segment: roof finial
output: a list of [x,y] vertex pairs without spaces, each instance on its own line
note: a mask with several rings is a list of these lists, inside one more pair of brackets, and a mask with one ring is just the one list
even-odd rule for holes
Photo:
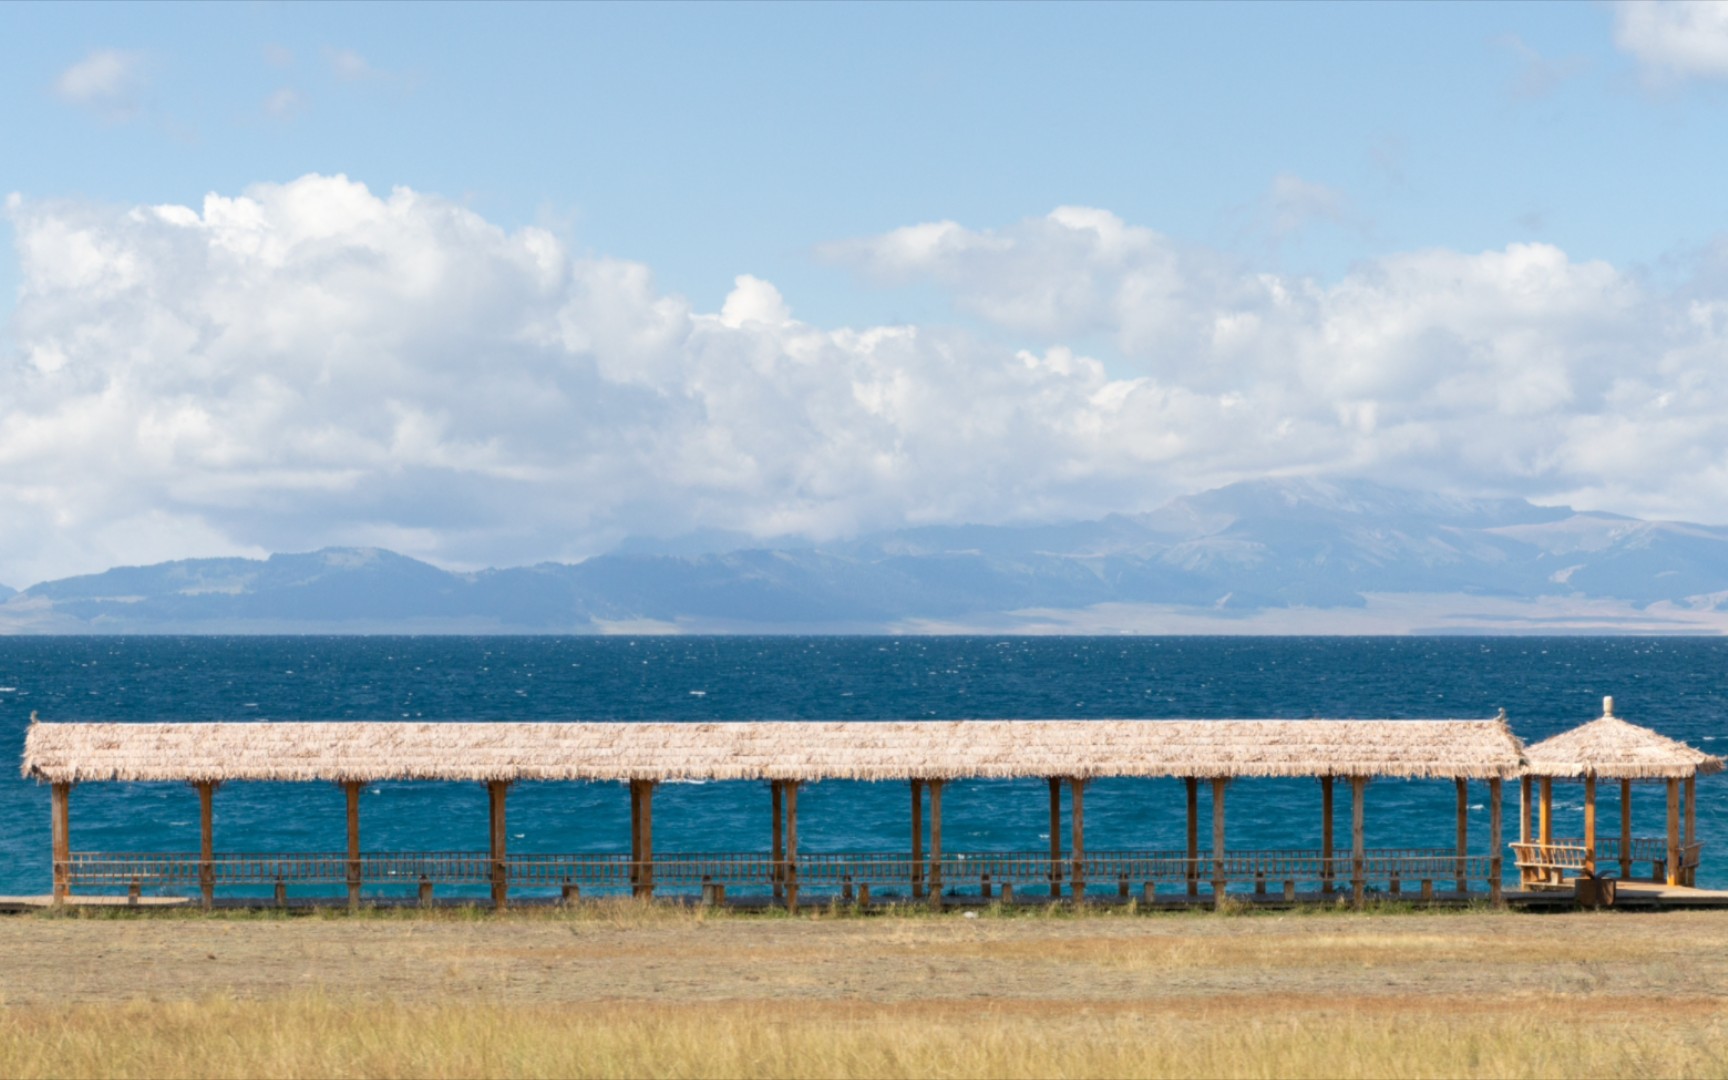
[[1613,716],[1613,708],[1614,700],[1612,696],[1605,696],[1603,700],[1603,716],[1606,718]]

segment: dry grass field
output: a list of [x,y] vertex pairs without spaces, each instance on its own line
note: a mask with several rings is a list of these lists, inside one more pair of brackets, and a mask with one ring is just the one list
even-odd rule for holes
[[1728,912],[1538,915],[1498,913],[1087,914],[804,916],[723,913],[618,902],[490,917],[458,911],[280,916],[171,913],[0,918],[0,1076],[1164,1076],[1728,1076]]

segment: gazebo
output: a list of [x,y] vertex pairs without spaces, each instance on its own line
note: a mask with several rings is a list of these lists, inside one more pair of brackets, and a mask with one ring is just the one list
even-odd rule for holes
[[[1723,760],[1613,715],[1613,697],[1606,697],[1602,717],[1526,748],[1521,786],[1520,841],[1513,845],[1523,887],[1535,889],[1570,888],[1574,876],[1597,877],[1599,864],[1618,862],[1621,879],[1632,878],[1633,863],[1649,862],[1653,881],[1673,886],[1693,886],[1701,848],[1696,835],[1695,779],[1698,774],[1721,771]],[[1664,837],[1635,837],[1632,830],[1631,795],[1633,781],[1661,781],[1666,787],[1666,832]],[[1583,836],[1556,839],[1553,834],[1553,780],[1583,780]],[[1597,825],[1597,780],[1620,781],[1619,837],[1599,837]],[[1532,822],[1532,784],[1540,786],[1536,817]]]

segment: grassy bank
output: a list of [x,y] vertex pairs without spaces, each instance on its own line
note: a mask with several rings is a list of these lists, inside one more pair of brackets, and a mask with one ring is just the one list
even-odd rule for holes
[[16,1077],[114,1076],[625,1077],[895,1077],[1352,1076],[1720,1076],[1726,1031],[1719,1009],[1679,1017],[1636,1001],[1601,1001],[1583,1009],[1563,998],[1528,1000],[1528,1016],[1496,1015],[1473,1001],[1348,1001],[1310,1009],[1290,1002],[1225,1001],[1176,1010],[1052,1003],[1015,1007],[954,1003],[887,1006],[745,1002],[694,1005],[616,1003],[585,1009],[466,1004],[416,1005],[353,1002],[299,996],[264,1002],[215,999],[192,1003],[12,1010],[0,1020],[0,1072]]
[[1728,1076],[1728,913],[1513,915],[1503,913],[1216,915],[1047,914],[973,918],[912,912],[859,918],[714,913],[624,903],[485,918],[458,910],[428,913],[11,918],[0,924],[0,1076],[1163,1076]]

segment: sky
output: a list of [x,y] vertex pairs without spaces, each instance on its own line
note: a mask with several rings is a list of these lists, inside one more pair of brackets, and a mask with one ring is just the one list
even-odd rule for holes
[[1715,523],[1728,521],[1728,4],[681,5],[0,4],[0,581],[10,585],[174,558],[376,544],[453,568],[581,559],[637,538],[702,532],[826,539],[909,525],[1051,521],[1140,512],[1196,490],[1263,476],[1341,478]]

